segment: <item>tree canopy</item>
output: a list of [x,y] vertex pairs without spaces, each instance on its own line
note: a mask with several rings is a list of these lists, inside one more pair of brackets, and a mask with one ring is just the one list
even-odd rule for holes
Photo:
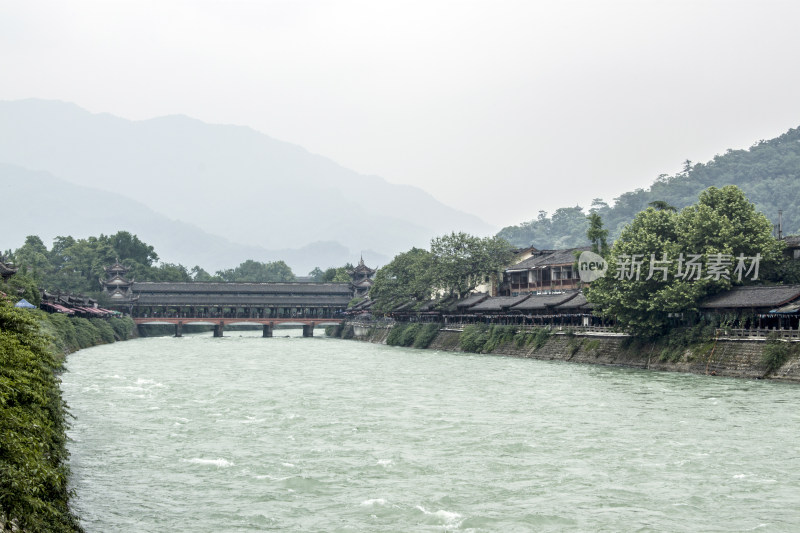
[[[601,199],[594,199],[589,212],[601,215],[612,240],[616,239],[639,212],[650,206],[659,209],[681,209],[694,203],[701,192],[711,186],[719,188],[729,185],[737,185],[761,212],[775,225],[778,221],[778,211],[783,210],[784,234],[800,233],[800,211],[794,208],[800,201],[800,128],[795,128],[774,139],[759,141],[748,149],[729,150],[706,163],[684,162],[682,170],[674,175],[661,174],[648,189],[639,188],[616,197],[611,205]],[[558,209],[550,219],[545,212],[540,211],[537,219],[504,228],[497,234],[518,247],[535,246],[541,249],[562,248],[585,245],[586,226],[578,222],[580,207]]]
[[606,276],[594,282],[587,290],[587,299],[598,306],[601,315],[615,318],[621,326],[643,336],[656,337],[666,330],[671,315],[695,311],[699,302],[706,296],[756,278],[756,268],[767,269],[781,261],[782,243],[773,237],[771,223],[747,199],[742,190],[734,186],[711,187],[703,192],[696,203],[678,212],[650,207],[638,214],[624,230],[613,246],[608,257],[609,269]]
[[454,233],[435,238],[431,241],[430,250],[414,248],[398,255],[387,265],[378,270],[369,296],[375,301],[375,309],[385,311],[401,301],[427,302],[437,291],[452,297],[463,297],[511,262],[513,254],[511,244],[499,237],[481,238],[464,233]]

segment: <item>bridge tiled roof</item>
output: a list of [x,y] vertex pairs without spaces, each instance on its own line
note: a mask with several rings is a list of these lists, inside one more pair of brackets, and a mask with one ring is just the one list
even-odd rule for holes
[[349,283],[244,283],[210,282],[134,282],[132,289],[136,294],[155,293],[172,293],[235,294],[345,294],[352,295]]
[[351,285],[344,283],[245,283],[203,282],[172,283],[168,282],[135,282],[132,288],[134,295],[139,298],[138,304],[143,305],[250,306],[321,306],[346,307],[352,297]]

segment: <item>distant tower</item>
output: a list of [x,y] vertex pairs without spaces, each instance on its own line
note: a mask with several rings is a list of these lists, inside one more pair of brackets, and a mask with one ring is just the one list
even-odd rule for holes
[[353,288],[353,297],[366,297],[369,291],[374,282],[372,279],[377,271],[368,267],[364,264],[363,256],[361,256],[358,266],[349,272],[351,277],[351,284]]
[[101,285],[106,293],[112,300],[123,301],[131,300],[133,296],[132,290],[133,280],[129,280],[124,276],[130,270],[118,261],[110,267],[105,267],[105,271],[107,276],[105,280],[100,280]]

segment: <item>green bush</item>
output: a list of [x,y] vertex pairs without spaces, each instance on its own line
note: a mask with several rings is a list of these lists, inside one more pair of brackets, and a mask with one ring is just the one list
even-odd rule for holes
[[489,338],[489,327],[484,324],[472,324],[464,327],[464,329],[460,335],[459,344],[463,351],[473,353],[480,353]]
[[60,394],[56,372],[60,367],[56,355],[48,349],[50,343],[41,333],[39,321],[42,317],[33,312],[14,308],[9,300],[3,298],[0,302],[0,522],[4,530],[62,532],[82,531],[68,507],[67,466],[65,407]]
[[409,325],[408,323],[394,323],[387,336],[386,344],[393,346],[401,346],[401,339],[405,330]]
[[768,337],[761,358],[761,363],[765,369],[765,375],[773,373],[779,369],[786,361],[792,353],[792,348],[789,342],[781,341],[776,333],[771,333]]
[[413,345],[417,335],[422,329],[422,324],[418,323],[412,323],[407,325],[404,329],[401,336],[399,340],[400,346],[409,347]]
[[132,318],[128,317],[115,317],[109,319],[108,322],[113,329],[116,340],[127,340],[130,338],[131,334],[137,328]]
[[113,328],[109,323],[107,319],[101,318],[94,318],[89,320],[91,324],[97,331],[99,337],[102,343],[111,343],[115,342],[115,333]]
[[440,328],[440,323],[430,323],[422,327],[415,339],[413,345],[416,348],[427,348],[437,336]]

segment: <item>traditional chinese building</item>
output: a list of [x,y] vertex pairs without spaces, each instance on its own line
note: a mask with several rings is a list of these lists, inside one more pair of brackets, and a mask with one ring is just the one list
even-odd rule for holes
[[103,289],[110,298],[116,302],[129,302],[134,298],[132,288],[134,281],[130,280],[125,277],[129,269],[117,261],[114,265],[105,268],[107,278],[104,280],[100,280]]
[[591,250],[590,246],[560,250],[538,250],[532,249],[530,256],[506,269],[503,274],[503,280],[499,291],[499,295],[510,296],[548,292],[559,292],[579,289],[581,285],[580,277],[575,265],[577,257],[581,252]]
[[362,256],[357,266],[349,272],[353,289],[353,297],[365,297],[374,283],[373,278],[377,270],[367,267],[365,264]]

